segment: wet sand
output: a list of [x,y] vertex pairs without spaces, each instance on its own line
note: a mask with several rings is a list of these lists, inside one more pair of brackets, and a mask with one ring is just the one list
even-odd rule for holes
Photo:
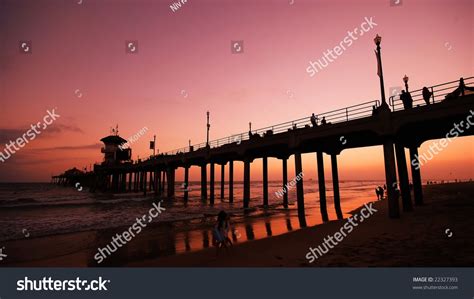
[[401,219],[389,219],[387,213],[387,204],[385,200],[377,202],[373,206],[379,211],[358,226],[341,242],[326,254],[310,264],[305,257],[310,247],[315,247],[323,243],[323,238],[336,232],[343,226],[346,220],[335,221],[270,238],[249,242],[234,246],[227,255],[223,250],[216,258],[215,248],[197,252],[131,263],[126,266],[139,267],[284,267],[304,267],[308,266],[325,267],[443,267],[452,266],[461,267],[474,266],[474,187],[474,182],[424,186],[425,205],[416,206],[412,212],[401,212]]
[[[234,235],[235,244],[228,254],[223,250],[216,258],[216,252],[212,245],[212,236],[209,230],[214,221],[213,217],[193,221],[200,221],[200,229],[192,231],[187,230],[189,223],[167,223],[145,229],[138,237],[106,259],[100,266],[163,267],[297,267],[314,266],[318,267],[427,266],[474,266],[474,242],[472,238],[474,231],[474,182],[424,186],[425,206],[415,207],[413,212],[401,212],[401,219],[389,219],[387,213],[387,201],[375,202],[374,207],[379,211],[360,224],[343,240],[334,248],[313,263],[309,263],[305,257],[310,247],[315,247],[322,244],[323,238],[340,230],[347,220],[333,221],[320,225],[313,225],[320,222],[319,210],[315,209],[306,209],[307,222],[311,227],[301,229],[295,210],[290,210],[286,213],[264,217],[245,217],[236,226],[239,230],[238,238]],[[123,228],[109,230],[91,231],[11,241],[5,243],[7,258],[2,261],[2,266],[25,267],[93,267],[98,266],[93,257],[97,251],[97,246],[104,247],[115,233],[121,232]],[[330,219],[334,219],[333,207],[329,204]],[[446,233],[448,228],[453,235],[449,238]]]

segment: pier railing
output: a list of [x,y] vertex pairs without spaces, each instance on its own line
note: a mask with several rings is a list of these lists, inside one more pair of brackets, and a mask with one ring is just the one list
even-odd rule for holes
[[[236,134],[215,140],[209,141],[209,147],[212,148],[234,143],[239,144],[243,141],[249,140],[258,137],[263,137],[312,126],[311,121],[311,115],[298,119],[270,126],[246,132]],[[371,116],[374,108],[381,106],[379,100],[375,100],[319,114],[315,114],[319,122],[320,126],[324,116],[325,121],[332,124],[345,122],[356,119]],[[190,146],[177,149],[163,153],[162,155],[173,155],[185,153],[202,149],[207,147],[207,142],[200,143]]]
[[[432,104],[438,103],[444,100],[447,95],[459,87],[459,80],[457,80],[427,87],[432,94],[429,100],[429,103]],[[413,107],[422,106],[427,105],[423,97],[423,89],[419,89],[417,90],[409,91],[413,99]],[[389,98],[389,104],[393,111],[404,110],[403,102],[400,98],[400,95],[394,95]],[[465,86],[474,86],[474,77],[469,77],[464,79]]]

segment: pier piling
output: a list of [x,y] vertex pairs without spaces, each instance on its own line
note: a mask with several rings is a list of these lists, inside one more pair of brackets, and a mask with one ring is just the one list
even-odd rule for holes
[[282,185],[283,183],[282,190],[284,191],[283,194],[283,204],[284,208],[288,208],[288,194],[287,185],[288,181],[287,164],[287,157],[284,157],[282,160]]
[[408,172],[407,168],[406,161],[405,151],[403,146],[399,144],[395,144],[396,157],[397,161],[397,167],[400,185],[401,194],[403,211],[412,211],[413,209],[411,199],[410,189],[409,185]]
[[334,203],[336,214],[338,219],[343,219],[343,216],[340,203],[339,181],[338,174],[337,155],[335,154],[331,154],[332,179],[333,185]]
[[317,159],[318,181],[319,188],[320,202],[320,210],[323,222],[327,222],[329,219],[328,220],[327,205],[326,198],[325,179],[324,168],[323,153],[321,152],[317,152]]
[[[414,197],[415,205],[422,205],[423,203],[422,182],[421,177],[421,173],[420,168],[415,166],[415,164],[420,165],[419,162],[418,157],[418,146],[414,146],[409,148],[410,157],[410,161],[412,176],[413,187],[414,193]],[[416,163],[411,162],[413,161],[418,162],[418,164]]]
[[264,206],[268,206],[268,159],[267,157],[263,157],[263,198],[263,204]]

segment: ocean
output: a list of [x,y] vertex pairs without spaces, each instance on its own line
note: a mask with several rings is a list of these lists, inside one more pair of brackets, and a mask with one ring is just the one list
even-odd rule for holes
[[[86,189],[79,191],[74,188],[44,183],[0,183],[0,241],[20,239],[25,237],[25,230],[34,237],[92,230],[97,230],[120,227],[128,223],[132,223],[139,217],[147,212],[151,206],[150,201],[154,199],[153,193],[149,193],[145,198],[142,193],[129,193],[111,194],[91,193]],[[243,186],[241,182],[234,182],[234,204],[228,202],[226,185],[224,200],[220,200],[220,184],[216,183],[215,204],[211,206],[200,199],[200,182],[191,182],[190,186],[189,199],[186,206],[183,200],[183,191],[180,183],[176,183],[176,196],[174,200],[164,199],[162,205],[166,208],[166,212],[160,215],[159,222],[172,222],[196,219],[201,219],[215,215],[222,209],[238,217],[243,217],[242,200]],[[346,181],[340,183],[341,205],[344,213],[365,203],[376,199],[374,189],[378,185],[383,185],[382,181]],[[252,182],[250,206],[254,210],[250,214],[252,218],[265,210],[267,214],[273,214],[285,209],[281,206],[282,200],[274,193],[281,189],[281,182],[269,182],[269,209],[262,209],[262,182]],[[319,197],[317,181],[305,181],[305,207],[307,213],[315,208],[319,209]],[[329,214],[334,216],[333,210],[332,183],[326,181],[328,208]],[[296,210],[296,192],[294,188],[289,190],[289,210]]]

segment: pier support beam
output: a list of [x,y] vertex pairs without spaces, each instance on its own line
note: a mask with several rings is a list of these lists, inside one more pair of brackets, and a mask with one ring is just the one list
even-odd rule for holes
[[414,196],[415,205],[422,205],[423,203],[422,183],[421,179],[421,175],[420,166],[418,158],[418,147],[414,146],[409,148],[410,156],[410,161],[412,177],[413,184]]
[[112,174],[112,192],[115,193],[118,191],[119,181],[119,174],[116,172]]
[[160,171],[156,170],[154,172],[154,188],[155,196],[159,196],[159,181],[160,175],[159,177],[159,172]]
[[142,173],[143,177],[143,195],[146,196],[147,192],[147,173],[148,175],[147,171],[143,171]]
[[127,190],[127,174],[128,173],[124,172],[122,174],[122,183],[121,192],[124,192],[124,194]]
[[143,186],[144,176],[142,171],[140,171],[139,174],[139,190],[140,192],[143,191]]
[[167,195],[170,199],[171,198],[175,196],[175,168],[173,167],[171,167],[167,169],[168,184],[167,185]]
[[[305,224],[305,216],[304,197],[304,193],[303,178],[302,178],[298,180],[297,180],[296,184],[297,202],[298,215],[300,224],[302,226],[301,224]],[[294,154],[295,158],[295,177],[299,176],[300,173],[302,173],[302,166],[301,153],[298,152]]]
[[189,182],[189,166],[185,166],[184,171],[184,201],[186,201],[188,200]]
[[149,186],[149,192],[154,191],[155,181],[154,171],[150,171],[149,174],[150,181]]
[[250,162],[249,160],[245,160],[244,163],[244,184],[243,189],[244,187],[243,194],[243,206],[244,208],[248,208],[249,207],[250,195]]
[[230,160],[232,161],[229,161],[229,203],[233,203],[233,165],[234,161]]
[[137,192],[138,186],[138,172],[135,171],[134,174],[133,191],[136,192]]
[[158,196],[161,196],[162,195],[162,191],[161,176],[161,170],[158,170],[157,173],[157,190]]
[[282,159],[282,185],[283,183],[282,190],[284,191],[283,196],[283,204],[284,208],[288,208],[288,193],[287,186],[288,182],[287,163],[287,157],[286,157]]
[[320,210],[323,222],[327,222],[329,220],[328,218],[327,207],[326,198],[325,179],[324,170],[323,153],[321,152],[317,152],[317,158],[318,180],[319,187],[320,203]]
[[215,165],[212,161],[210,164],[210,205],[212,205],[214,204],[215,194]]
[[225,177],[225,164],[221,164],[221,171],[220,188],[221,186],[220,196],[221,202],[224,198],[224,193]]
[[263,204],[265,207],[268,206],[268,159],[267,157],[263,157],[263,167],[262,165],[263,173]]
[[128,186],[128,192],[132,192],[132,188],[133,176],[133,172],[129,172],[129,176],[127,177],[129,177]]
[[332,177],[333,184],[334,202],[334,203],[336,214],[338,219],[343,219],[343,216],[340,203],[339,181],[338,174],[337,155],[335,154],[331,154]]
[[201,166],[201,197],[203,200],[207,200],[207,165],[205,164]]
[[408,171],[407,169],[405,151],[403,146],[399,144],[395,144],[395,148],[397,161],[397,167],[400,185],[401,194],[403,211],[411,211],[413,210],[410,191],[408,175]]
[[385,175],[386,179],[387,193],[388,200],[389,218],[398,218],[400,217],[398,197],[398,192],[396,189],[396,171],[394,149],[393,150],[394,145],[392,140],[386,140],[383,145],[384,155]]
[[165,189],[166,183],[166,172],[164,169],[162,172],[163,176],[162,174],[162,187],[161,189],[163,194]]

